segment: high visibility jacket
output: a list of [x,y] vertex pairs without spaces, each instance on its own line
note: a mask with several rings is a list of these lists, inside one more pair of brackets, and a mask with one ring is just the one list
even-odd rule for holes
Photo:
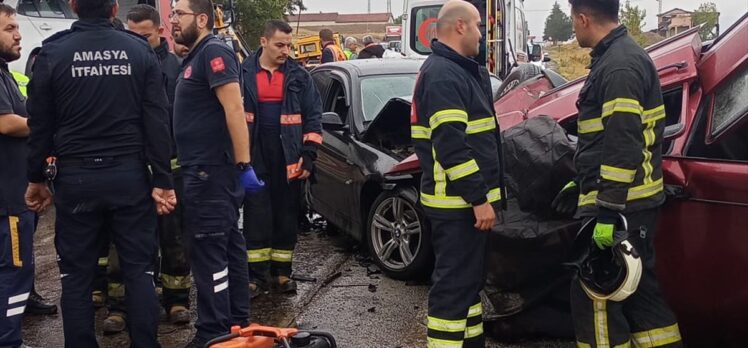
[[603,207],[617,211],[631,212],[658,206],[664,202],[662,167],[662,142],[666,115],[657,70],[647,53],[630,38],[625,27],[620,26],[603,39],[592,51],[591,71],[580,93],[577,105],[579,110],[578,127],[578,145],[575,162],[580,190],[578,216],[593,216],[597,214],[597,207]]
[[27,97],[27,86],[30,80],[27,76],[19,72],[15,71],[11,71],[11,73],[18,86],[19,90],[24,97]]
[[469,218],[473,217],[472,206],[489,201],[497,208],[502,196],[501,180],[499,128],[493,107],[490,80],[487,70],[472,60],[462,56],[435,40],[432,46],[433,52],[421,67],[413,98],[411,121],[411,136],[423,170],[420,200],[427,213],[448,217],[455,216]]
[[[289,58],[281,68],[284,72],[284,89],[280,120],[281,131],[280,135],[285,159],[288,180],[296,179],[302,173],[298,164],[302,154],[315,161],[317,146],[323,143],[321,123],[322,105],[321,99],[309,73],[294,61]],[[249,140],[254,140],[261,136],[259,127],[255,127],[256,114],[259,110],[259,100],[257,90],[257,75],[258,57],[263,53],[261,48],[252,56],[245,59],[241,69],[244,82],[244,104],[245,114],[251,136]],[[253,165],[258,172],[263,172],[267,170],[253,160]],[[257,147],[252,145],[253,159],[258,158]]]
[[321,63],[333,62],[342,61],[346,61],[347,57],[343,50],[333,42],[327,42],[323,48],[323,53]]

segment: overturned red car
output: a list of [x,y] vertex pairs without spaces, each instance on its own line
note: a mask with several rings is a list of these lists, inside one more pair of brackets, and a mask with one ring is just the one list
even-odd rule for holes
[[[666,121],[663,170],[668,200],[662,210],[657,245],[657,272],[667,300],[677,314],[684,339],[687,346],[710,347],[739,346],[743,341],[743,331],[748,325],[748,220],[748,13],[718,38],[710,42],[701,42],[697,27],[646,49],[657,66],[665,101]],[[543,115],[551,116],[572,136],[576,134],[576,100],[585,78],[557,86],[546,75],[539,75],[521,83],[497,101],[495,107],[501,128],[508,129],[526,120]],[[411,156],[390,170],[389,176],[417,175],[419,170],[417,158]]]

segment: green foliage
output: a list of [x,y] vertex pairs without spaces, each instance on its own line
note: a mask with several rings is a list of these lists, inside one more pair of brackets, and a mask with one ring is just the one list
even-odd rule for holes
[[401,25],[403,20],[403,15],[401,15],[399,16],[394,19],[394,23],[392,24],[397,25]]
[[572,33],[572,23],[571,18],[560,9],[558,2],[555,2],[550,15],[546,18],[544,34],[543,36],[544,40],[551,40],[555,42],[570,40]]
[[629,33],[636,37],[638,35],[642,33],[642,29],[646,24],[644,20],[646,16],[646,10],[638,8],[640,6],[632,6],[629,0],[627,0],[623,6],[621,7],[619,16],[620,18],[620,22],[628,28]]
[[298,7],[293,7],[299,4],[303,5],[301,0],[236,0],[236,24],[235,28],[240,34],[253,51],[259,46],[260,40],[265,22],[272,19],[285,19],[285,15],[291,8],[298,9]]
[[699,32],[702,40],[710,40],[716,38],[719,33],[718,26],[719,14],[715,3],[710,2],[700,4],[698,9],[694,11],[692,18],[692,25],[697,26],[703,24]]

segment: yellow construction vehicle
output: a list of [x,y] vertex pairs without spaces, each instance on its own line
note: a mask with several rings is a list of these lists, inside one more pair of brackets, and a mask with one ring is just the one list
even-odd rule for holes
[[251,54],[251,52],[246,44],[240,36],[235,30],[232,25],[234,21],[233,0],[227,0],[226,5],[222,4],[214,4],[214,14],[215,22],[213,31],[216,36],[234,49],[239,60],[241,62]]
[[[296,60],[305,67],[310,68],[320,64],[322,53],[322,43],[318,35],[313,35],[300,38],[297,39],[294,45],[294,55]],[[342,48],[343,37],[338,33],[334,33],[335,44]]]

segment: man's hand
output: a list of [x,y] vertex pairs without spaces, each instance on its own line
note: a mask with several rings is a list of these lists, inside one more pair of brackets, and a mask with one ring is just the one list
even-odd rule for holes
[[307,179],[311,175],[310,171],[303,169],[303,166],[304,160],[301,156],[298,162],[298,170],[302,172],[300,176],[298,178],[299,180],[303,180]]
[[156,206],[156,210],[158,215],[166,215],[172,212],[175,208],[177,204],[177,200],[175,192],[173,189],[170,190],[158,188],[153,188],[152,193],[152,197]]
[[551,207],[558,213],[564,216],[572,216],[575,212],[578,204],[579,188],[574,181],[571,181],[559,192],[552,202]]
[[25,200],[27,207],[31,210],[35,212],[40,213],[50,205],[52,204],[53,198],[52,194],[48,188],[45,183],[29,183],[25,195]]
[[614,244],[613,233],[615,228],[615,224],[607,224],[598,222],[596,223],[593,235],[593,240],[599,249],[604,249],[610,247]]
[[494,225],[496,221],[496,216],[492,205],[488,202],[483,203],[483,204],[473,207],[474,212],[476,221],[475,228],[482,231],[487,231],[491,229]]
[[602,249],[613,246],[614,242],[614,234],[618,220],[618,213],[609,209],[602,207],[598,207],[598,215],[592,239],[598,248]]

